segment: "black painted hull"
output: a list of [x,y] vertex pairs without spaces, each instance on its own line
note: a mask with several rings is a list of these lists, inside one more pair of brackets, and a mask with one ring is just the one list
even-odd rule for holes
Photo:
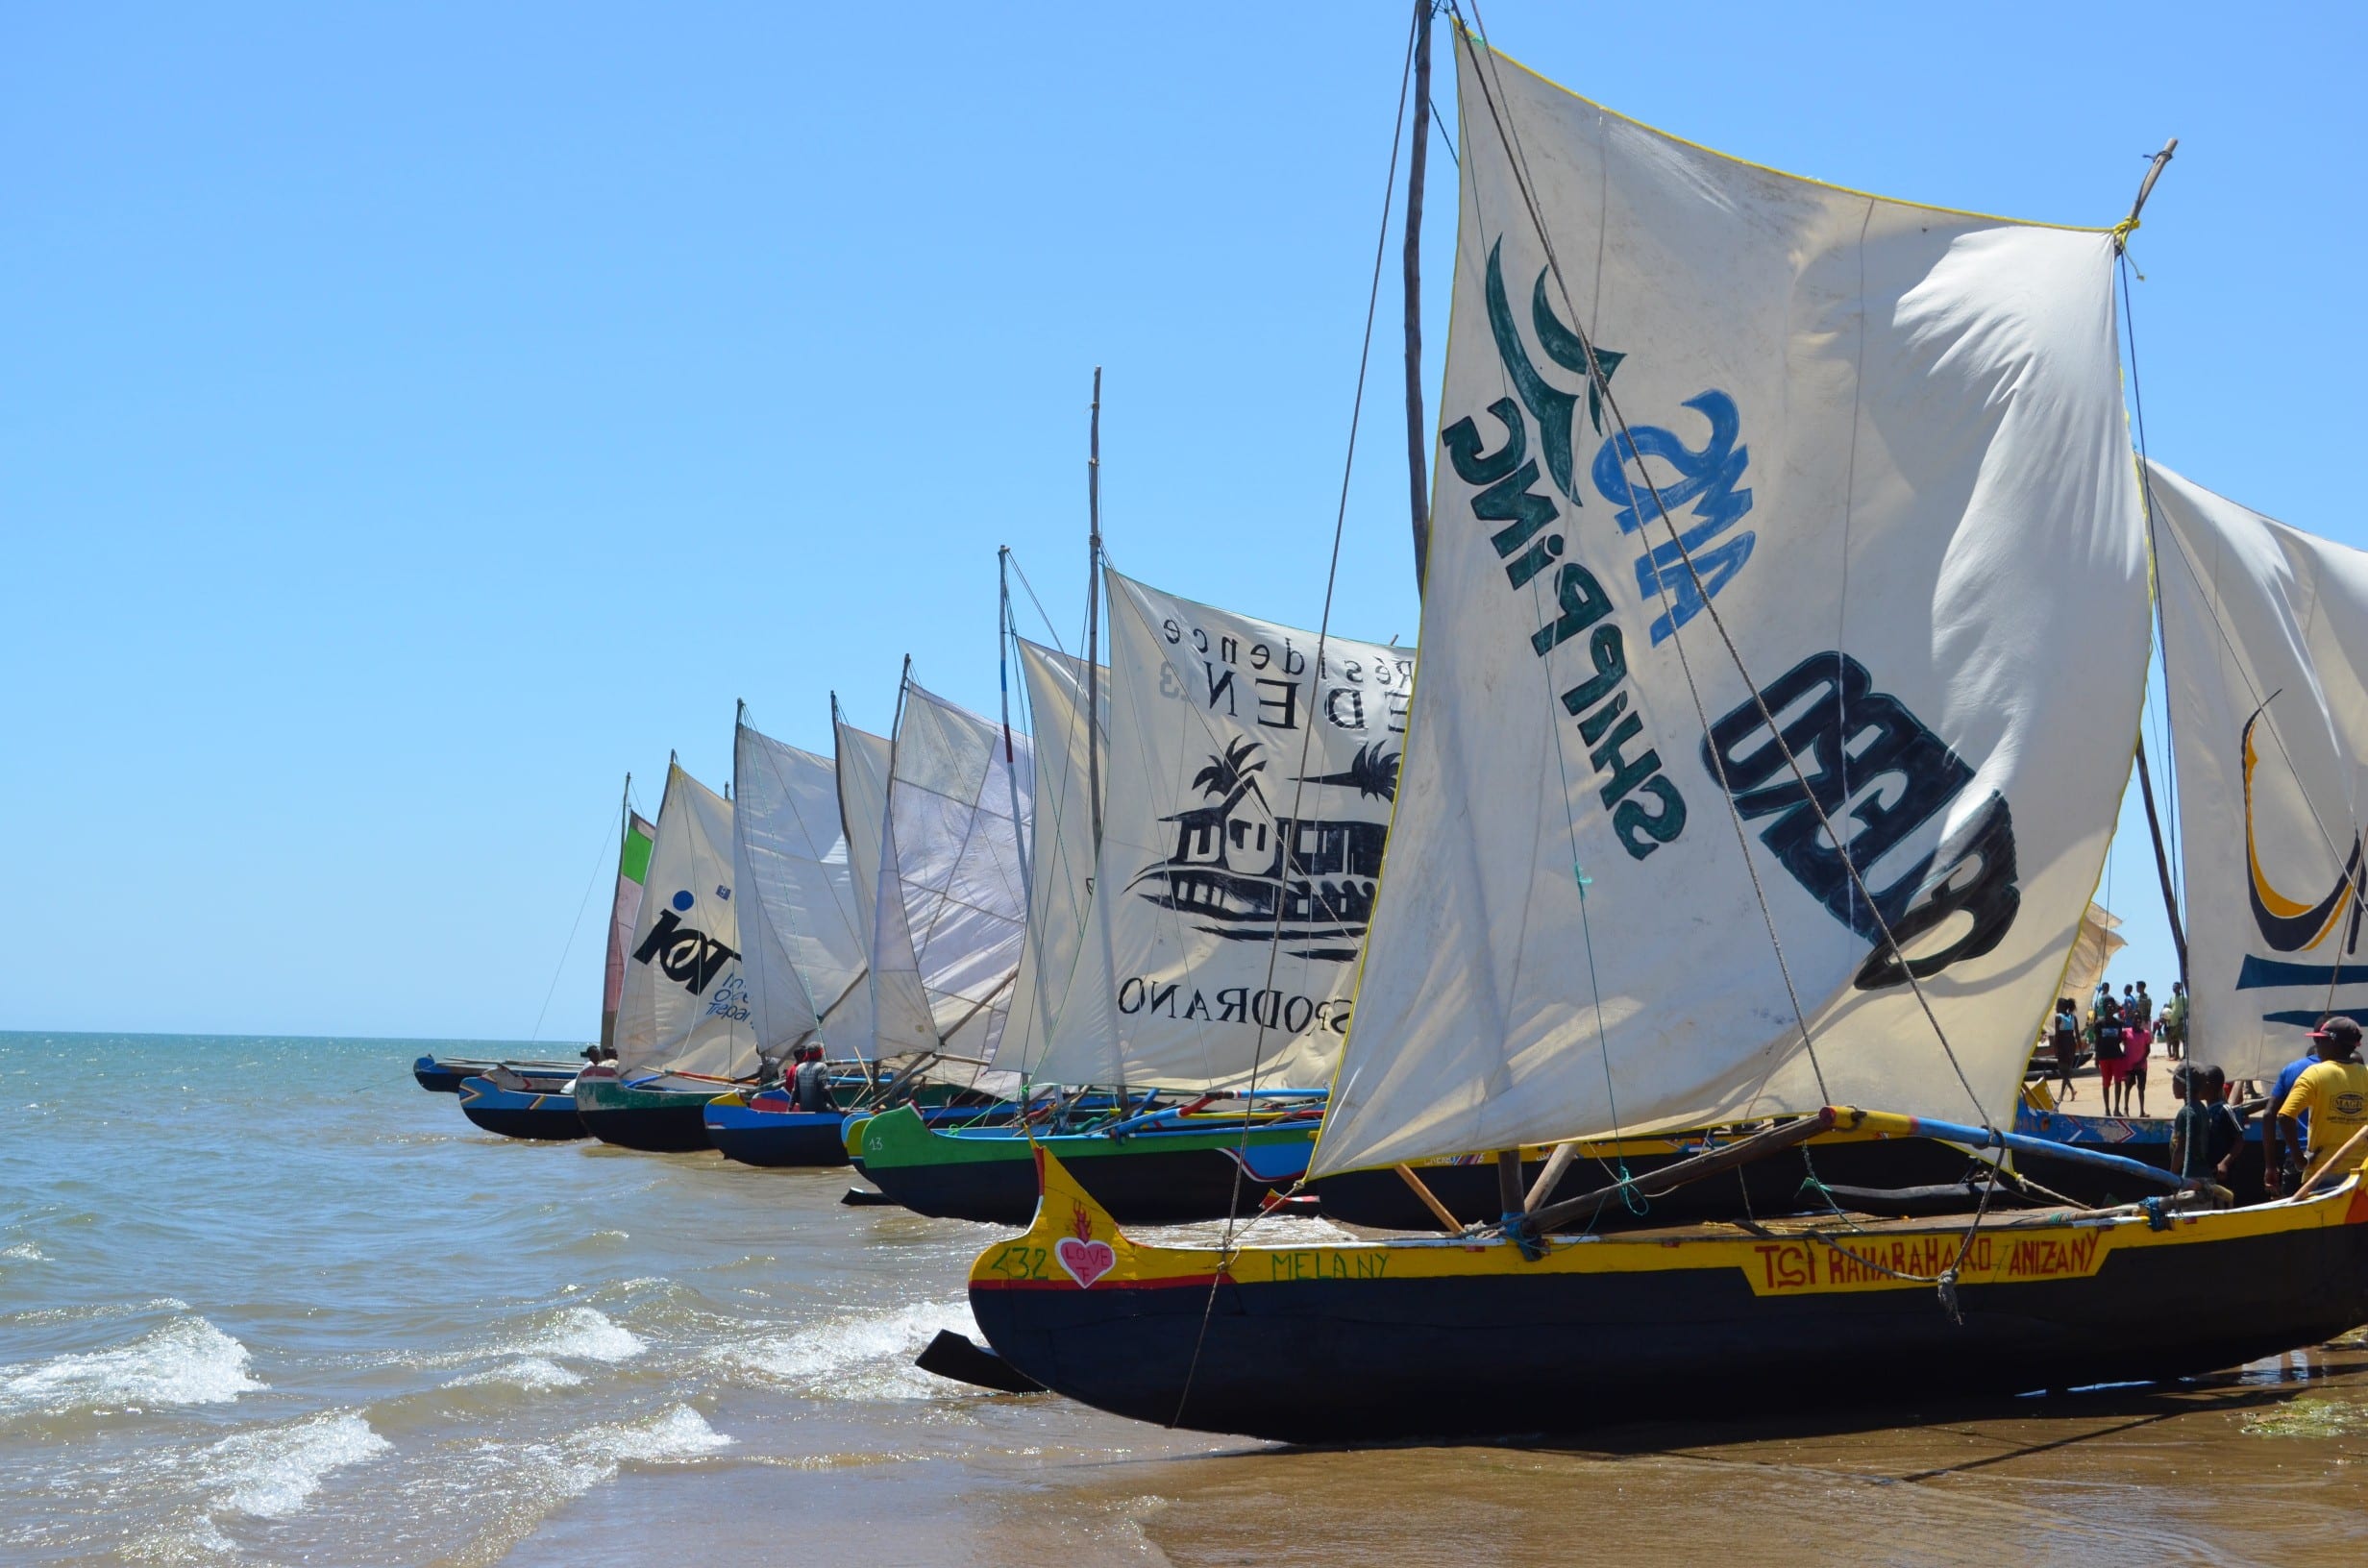
[[540,1141],[559,1141],[580,1139],[591,1136],[571,1103],[555,1107],[527,1109],[465,1103],[462,1108],[469,1120],[484,1130],[508,1138]]
[[995,1348],[1019,1373],[1090,1405],[1141,1420],[1294,1441],[1367,1441],[1564,1432],[1674,1413],[1717,1418],[1773,1411],[1878,1407],[2202,1373],[2331,1337],[2368,1317],[2368,1225],[2347,1225],[2109,1257],[2093,1278],[1961,1286],[1961,1325],[1950,1320],[1930,1287],[1780,1298],[1755,1296],[1740,1270],[1446,1279],[1327,1279],[1219,1285],[1176,1281],[1161,1288],[971,1288],[972,1309]]
[[[709,1145],[735,1162],[765,1167],[835,1167],[850,1164],[843,1135],[843,1118],[831,1118],[826,1125],[813,1124],[802,1126],[725,1125],[710,1120],[704,1123]],[[787,1117],[774,1116],[773,1121],[787,1121]]]

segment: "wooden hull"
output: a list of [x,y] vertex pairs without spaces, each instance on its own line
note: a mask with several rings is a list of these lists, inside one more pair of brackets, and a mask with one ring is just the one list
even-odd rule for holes
[[573,1099],[585,1131],[604,1142],[646,1152],[705,1152],[711,1148],[703,1115],[707,1101],[727,1089],[721,1084],[711,1090],[628,1087],[615,1080],[587,1073],[579,1077]]
[[[2079,1147],[2096,1149],[2170,1170],[2172,1124],[2170,1117],[2114,1117],[2037,1110],[2018,1105],[2014,1130]],[[2108,1172],[2039,1159],[2026,1162],[2018,1157],[2017,1167],[2035,1181],[2086,1204],[2106,1204],[2132,1200],[2143,1195]],[[2236,1154],[2228,1185],[2239,1203],[2256,1203],[2264,1197],[2262,1125],[2258,1116],[2247,1123],[2245,1140]]]
[[1238,1121],[1228,1128],[1147,1132],[1120,1139],[1093,1134],[1061,1135],[1031,1141],[1016,1135],[959,1137],[933,1131],[909,1110],[901,1109],[866,1120],[861,1129],[857,1166],[892,1200],[922,1214],[1024,1227],[1038,1209],[1035,1146],[1052,1147],[1093,1197],[1123,1224],[1185,1223],[1252,1213],[1271,1192],[1294,1184],[1304,1172],[1316,1131],[1314,1121],[1253,1128],[1246,1142]]
[[458,1091],[459,1107],[471,1122],[489,1132],[515,1139],[545,1141],[574,1140],[590,1136],[579,1115],[571,1087],[551,1091],[518,1090],[503,1088],[481,1076],[465,1080]]
[[504,1064],[488,1059],[444,1058],[426,1053],[412,1063],[413,1076],[421,1088],[430,1091],[456,1093],[467,1079],[484,1074],[496,1067],[506,1066],[530,1077],[547,1077],[560,1082],[573,1078],[581,1064],[574,1063],[525,1063]]
[[[719,1152],[737,1162],[766,1167],[837,1167],[851,1164],[845,1130],[851,1112],[806,1113],[790,1110],[785,1096],[769,1092],[755,1096],[728,1094],[709,1101],[703,1114],[709,1141]],[[1014,1114],[1010,1106],[925,1106],[918,1113],[932,1130],[1007,1124]]]
[[[2073,1222],[2051,1214],[1986,1223],[1956,1286],[1957,1321],[1933,1284],[1893,1280],[1810,1236],[1754,1236],[1730,1227],[1558,1242],[1535,1262],[1506,1244],[1429,1240],[1216,1251],[1147,1247],[1125,1238],[1055,1162],[1047,1162],[1043,1211],[1029,1235],[982,1253],[971,1275],[970,1305],[995,1350],[1020,1374],[1086,1404],[1143,1420],[1299,1442],[1567,1432],[1682,1409],[1694,1417],[1907,1403],[2200,1373],[2326,1339],[2368,1318],[2368,1207],[2354,1180],[2310,1202],[2173,1217],[2159,1230],[2144,1214]],[[1835,1234],[1858,1258],[1932,1275],[1955,1259],[1964,1225],[1926,1221]]]

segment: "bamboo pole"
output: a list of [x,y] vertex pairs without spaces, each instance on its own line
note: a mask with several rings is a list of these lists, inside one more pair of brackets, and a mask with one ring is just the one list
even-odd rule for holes
[[1542,1235],[1588,1218],[1630,1192],[1645,1197],[1662,1196],[1679,1186],[1777,1154],[1833,1128],[1838,1116],[1836,1108],[1826,1107],[1813,1116],[1803,1117],[1660,1169],[1644,1177],[1612,1185],[1577,1198],[1542,1207],[1529,1216],[1534,1230]]
[[1449,1235],[1461,1235],[1463,1227],[1411,1167],[1402,1163],[1394,1167],[1396,1173],[1433,1215]]

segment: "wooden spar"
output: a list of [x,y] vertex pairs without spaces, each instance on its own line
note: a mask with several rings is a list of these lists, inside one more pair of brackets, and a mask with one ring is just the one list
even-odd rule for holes
[[1514,1214],[1523,1212],[1523,1194],[1520,1178],[1521,1163],[1519,1148],[1498,1150],[1495,1157],[1500,1201],[1503,1213]]
[[1544,1170],[1530,1189],[1523,1205],[1525,1211],[1534,1213],[1552,1194],[1579,1152],[1579,1144],[1574,1140],[1556,1145],[1550,1154]]
[[1099,785],[1098,661],[1098,620],[1101,538],[1098,522],[1098,434],[1101,367],[1095,367],[1090,421],[1089,470],[1089,559],[1088,637],[1085,656],[1088,704],[1089,799],[1093,845],[1098,857],[1103,835],[1101,790]]
[[1881,1113],[1860,1113],[1855,1128],[1892,1136],[1918,1137],[1974,1147],[1996,1147],[2015,1154],[2058,1160],[2105,1170],[2169,1190],[2183,1190],[2190,1185],[2186,1179],[2133,1159],[2076,1144],[1985,1127]]
[[1425,579],[1431,523],[1428,511],[1427,441],[1422,390],[1419,244],[1423,207],[1430,100],[1432,0],[1414,0],[1415,14],[1413,135],[1403,243],[1403,287],[1408,473],[1414,553],[1418,598]]
[[2183,988],[2188,986],[2188,951],[2166,851],[2164,835],[2158,811],[2144,742],[2142,736],[2135,750],[2137,772],[2170,930],[2174,943]]
[[1396,1173],[1449,1235],[1461,1235],[1463,1228],[1452,1213],[1436,1197],[1414,1170],[1403,1163],[1394,1166]]
[[1678,1187],[1782,1152],[1834,1128],[1842,1113],[1826,1106],[1815,1115],[1794,1120],[1667,1166],[1638,1179],[1610,1186],[1564,1202],[1546,1205],[1528,1216],[1535,1230],[1543,1235],[1590,1217],[1632,1192],[1646,1198],[1663,1195]]
[[2326,1162],[2298,1188],[2293,1200],[2299,1202],[2322,1188],[2331,1185],[2353,1168],[2353,1159],[2358,1152],[2364,1140],[2368,1140],[2368,1126],[2356,1133]]
[[2127,232],[2137,227],[2142,209],[2158,179],[2174,156],[2179,141],[2175,136],[2168,139],[2160,151],[2154,155],[2127,219],[2114,236],[2114,245],[2117,256],[2125,249]]

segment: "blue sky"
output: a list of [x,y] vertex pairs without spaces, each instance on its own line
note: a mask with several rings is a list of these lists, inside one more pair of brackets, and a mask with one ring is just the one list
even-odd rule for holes
[[[18,8],[0,27],[0,791],[19,894],[0,906],[0,1027],[526,1037],[557,975],[544,1035],[581,1039],[596,1021],[599,895],[560,964],[628,769],[653,810],[669,748],[711,783],[728,778],[733,698],[772,734],[826,750],[828,692],[882,728],[906,651],[923,682],[974,706],[995,701],[995,547],[1009,543],[1072,642],[1083,604],[1083,418],[1092,366],[1105,365],[1105,527],[1121,567],[1171,590],[1308,625],[1319,615],[1404,40],[1399,6],[1192,8],[535,6]],[[2166,134],[2183,145],[2137,237],[2139,344],[2153,452],[2200,480],[2318,532],[2368,544],[2349,499],[2362,344],[2355,293],[2358,25],[2337,9],[2084,6],[1610,8],[1492,2],[1492,36],[1545,73],[1656,125],[1777,167],[1938,204],[2081,224],[2113,222]],[[1349,635],[1415,638],[1391,282],[1335,621]],[[2171,973],[2142,839],[2123,839],[2111,883],[2137,944],[2122,972]],[[1444,282],[1453,170],[1436,153],[1430,280]],[[1434,401],[1445,300],[1426,301]]]

